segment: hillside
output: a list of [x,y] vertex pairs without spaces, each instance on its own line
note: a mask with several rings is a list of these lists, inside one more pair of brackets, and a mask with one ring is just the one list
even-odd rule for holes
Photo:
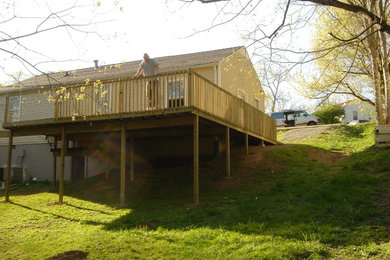
[[[201,205],[189,203],[192,199],[192,163],[174,167],[154,168],[137,176],[137,180],[127,190],[128,208],[117,208],[119,193],[117,174],[113,173],[109,183],[101,176],[77,183],[66,185],[66,204],[56,205],[57,196],[51,189],[49,184],[39,183],[20,188],[13,192],[11,204],[0,203],[0,259],[44,259],[54,256],[58,259],[180,259],[303,259],[311,258],[350,259],[390,259],[390,191],[390,150],[377,150],[373,147],[372,124],[355,126],[340,126],[324,130],[313,139],[306,139],[302,142],[266,147],[251,147],[249,156],[244,155],[242,149],[232,151],[232,178],[224,177],[224,160],[202,161],[200,169]],[[4,200],[4,194],[0,193],[0,200]],[[282,141],[285,132],[280,135]]]

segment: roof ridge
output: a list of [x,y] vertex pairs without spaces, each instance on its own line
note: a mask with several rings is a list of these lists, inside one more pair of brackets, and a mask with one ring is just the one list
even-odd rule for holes
[[[18,85],[26,87],[42,86],[51,85],[47,77],[61,81],[61,84],[67,85],[85,81],[86,79],[95,80],[98,78],[104,79],[118,77],[124,77],[136,72],[139,64],[142,60],[137,60],[133,61],[124,61],[117,63],[102,65],[98,66],[97,68],[94,66],[83,68],[67,70],[61,70],[54,72],[33,76],[20,82]],[[202,51],[173,55],[157,57],[157,59],[161,65],[160,69],[168,71],[172,70],[202,66],[210,66],[219,62],[230,56],[230,55],[236,51],[242,50],[246,46],[237,46],[233,47]]]

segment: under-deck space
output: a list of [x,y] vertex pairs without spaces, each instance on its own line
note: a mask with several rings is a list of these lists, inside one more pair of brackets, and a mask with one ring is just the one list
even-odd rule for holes
[[49,86],[11,91],[6,96],[3,128],[7,130],[0,133],[4,137],[8,137],[7,180],[6,200],[9,200],[10,169],[12,158],[13,137],[46,135],[53,157],[46,160],[52,160],[53,167],[52,174],[53,186],[59,179],[59,203],[63,202],[64,191],[65,157],[72,157],[72,180],[88,177],[88,170],[79,170],[88,167],[87,159],[98,161],[96,170],[106,174],[108,179],[110,170],[117,169],[120,173],[120,203],[125,206],[126,175],[133,182],[137,175],[134,169],[135,157],[141,157],[146,160],[155,161],[173,158],[193,161],[193,181],[194,203],[200,203],[199,186],[199,161],[202,156],[221,158],[225,160],[226,177],[231,175],[230,163],[230,147],[240,144],[247,152],[250,145],[276,144],[276,121],[242,99],[235,96],[192,70],[159,73],[157,76],[136,79],[126,78],[88,82],[64,86]]

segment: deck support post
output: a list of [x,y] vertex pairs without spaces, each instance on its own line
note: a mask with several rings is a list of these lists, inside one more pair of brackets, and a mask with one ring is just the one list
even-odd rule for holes
[[60,165],[59,192],[59,203],[63,204],[64,188],[64,177],[65,159],[65,154],[67,145],[65,128],[63,125],[61,128],[61,150]]
[[6,177],[6,187],[5,200],[6,202],[10,202],[9,198],[10,192],[11,173],[12,161],[12,150],[13,136],[13,132],[11,129],[9,132],[8,152],[7,168]]
[[104,149],[103,147],[104,152],[104,156],[105,162],[104,168],[105,178],[107,182],[109,179],[109,171],[108,167],[109,163],[108,148],[108,137],[106,134],[104,137]]
[[249,153],[249,141],[248,138],[249,140],[249,135],[247,134],[245,134],[245,151],[247,156]]
[[123,208],[125,205],[125,189],[126,169],[126,127],[125,123],[122,123],[121,130],[121,159],[120,178],[120,204]]
[[57,179],[56,174],[57,164],[57,160],[55,152],[57,148],[57,137],[54,137],[53,152],[52,151],[53,160],[52,177],[52,183],[54,190],[56,187],[56,177]]
[[134,173],[134,138],[133,134],[131,134],[130,139],[130,181],[133,182],[135,178]]
[[226,132],[225,136],[226,144],[226,173],[229,178],[231,174],[230,159],[230,128],[228,127],[226,127]]
[[195,114],[194,118],[193,129],[193,156],[194,170],[193,174],[194,182],[194,202],[195,204],[199,204],[199,116]]

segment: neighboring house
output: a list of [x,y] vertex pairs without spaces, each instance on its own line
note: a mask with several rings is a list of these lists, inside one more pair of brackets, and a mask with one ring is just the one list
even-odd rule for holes
[[[118,169],[121,175],[121,182],[125,181],[125,173],[129,167],[130,179],[134,180],[134,167],[141,168],[144,162],[173,157],[178,159],[193,157],[194,163],[194,182],[197,178],[199,156],[212,156],[225,151],[227,174],[230,175],[230,146],[261,142],[276,144],[276,121],[264,113],[264,99],[262,87],[244,46],[225,49],[157,58],[161,72],[158,76],[134,79],[130,76],[135,74],[141,61],[127,62],[119,64],[99,66],[96,61],[95,67],[55,73],[33,77],[22,82],[18,85],[0,89],[0,119],[4,121],[0,133],[0,165],[4,166],[7,162],[7,150],[11,141],[14,146],[11,164],[26,168],[26,172],[39,180],[51,180],[55,178],[60,179],[60,202],[64,179],[70,181]],[[152,107],[146,93],[147,84],[156,84]],[[124,184],[121,188],[121,201],[123,202]],[[197,185],[195,181],[194,186],[195,194]],[[60,158],[58,164],[56,157]]]
[[348,101],[341,104],[340,104],[343,108],[345,114],[342,123],[345,124],[349,123],[353,121],[360,120],[374,121],[376,120],[376,116],[375,107],[363,102],[355,100],[351,100],[353,101]]

